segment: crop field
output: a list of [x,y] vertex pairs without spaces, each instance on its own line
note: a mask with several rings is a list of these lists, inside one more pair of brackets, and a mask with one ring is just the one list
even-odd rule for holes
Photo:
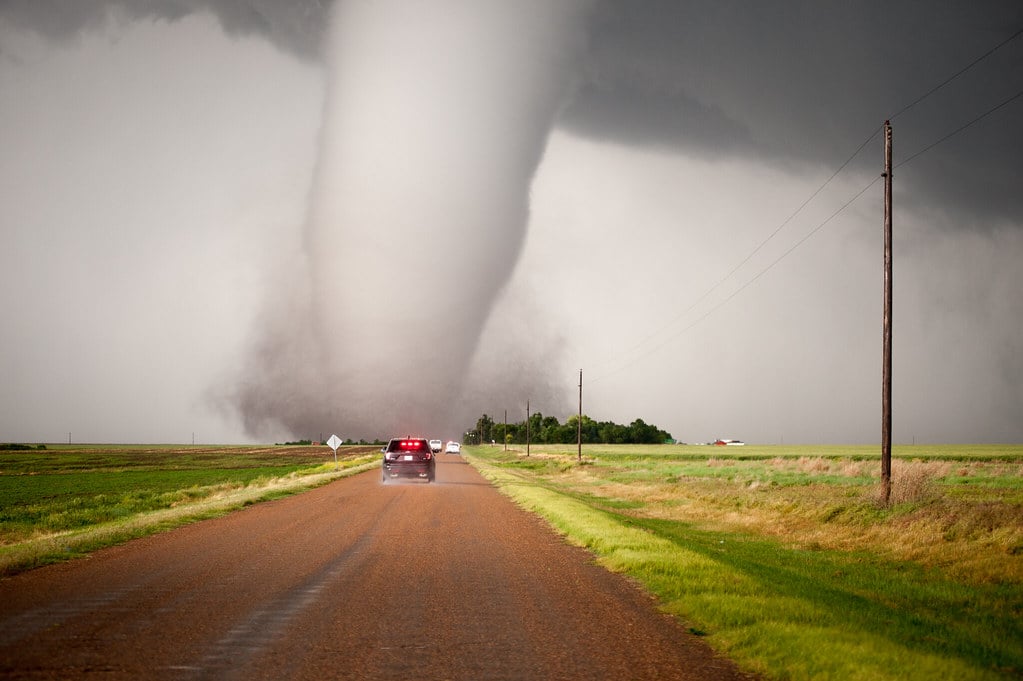
[[570,541],[589,548],[604,566],[634,578],[659,599],[662,608],[744,667],[775,679],[1006,679],[1023,677],[1023,446],[910,446],[894,448],[891,504],[881,502],[879,447],[743,446],[584,446],[580,462],[576,446],[532,446],[530,452],[492,447],[466,448],[470,461],[520,505],[542,516]]
[[165,446],[49,446],[45,449],[0,450],[0,576],[77,556],[101,547],[203,518],[213,517],[256,502],[298,492],[377,464],[377,447],[340,447],[337,466],[329,447]]

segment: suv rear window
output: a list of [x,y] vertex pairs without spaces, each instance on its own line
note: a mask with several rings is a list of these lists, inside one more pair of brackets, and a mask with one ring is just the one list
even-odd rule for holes
[[426,440],[418,439],[396,439],[390,441],[387,451],[390,452],[430,452],[430,446]]

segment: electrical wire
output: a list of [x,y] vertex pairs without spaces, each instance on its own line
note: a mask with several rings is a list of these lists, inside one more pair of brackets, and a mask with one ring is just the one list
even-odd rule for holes
[[[744,258],[684,310],[667,322],[632,346],[625,350],[622,354],[628,354],[638,349],[689,313],[734,275],[744,266],[768,243],[807,207],[862,151],[883,129],[879,126],[857,148],[842,164],[783,221]],[[663,343],[657,347],[664,347]],[[641,357],[650,353],[644,353]]]
[[[689,313],[743,267],[833,181],[881,130],[879,125],[839,167],[772,232],[764,239],[744,258],[688,307],[656,330],[622,353],[626,355],[638,349]],[[673,340],[696,326],[732,300],[798,248],[877,183],[880,178],[876,178],[782,254],[724,299],[688,325],[649,349],[611,371],[590,380],[597,381],[617,373],[659,350]],[[1004,40],[890,116],[891,121],[924,101],[1005,46],[1023,34],[1023,27]],[[893,169],[901,167],[1023,96],[1022,90],[898,163]]]
[[915,100],[906,105],[894,114],[889,117],[889,120],[893,120],[940,90],[957,78],[968,71],[981,62],[989,57],[1003,47],[1023,34],[1023,28],[1020,29],[1000,43],[943,81],[926,92]]
[[894,166],[893,170],[898,168],[908,163],[923,154],[965,130],[980,121],[1023,96],[1023,89],[1012,95],[1012,96],[971,120],[952,131],[920,150],[914,153]]
[[646,352],[621,365],[616,369],[598,376],[589,380],[594,382],[613,375],[631,366],[640,360],[658,351],[676,338],[692,329],[726,305],[792,253],[835,218],[864,194],[880,180],[879,175],[860,190],[829,216],[801,238],[787,250],[766,266],[745,283],[688,325],[665,339],[659,344],[651,348]]

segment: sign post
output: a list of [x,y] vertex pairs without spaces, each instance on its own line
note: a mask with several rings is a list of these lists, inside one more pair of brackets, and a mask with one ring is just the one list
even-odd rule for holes
[[336,470],[340,468],[339,467],[337,456],[337,451],[338,447],[342,444],[342,440],[335,434],[332,434],[328,440],[326,444],[331,447],[334,453],[335,463]]

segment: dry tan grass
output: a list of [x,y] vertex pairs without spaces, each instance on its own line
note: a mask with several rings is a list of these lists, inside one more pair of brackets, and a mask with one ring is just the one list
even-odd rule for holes
[[830,472],[832,463],[830,460],[826,460],[820,457],[800,457],[796,463],[796,467],[803,472],[812,473],[821,473]]
[[[892,511],[880,507],[877,485],[836,485],[773,486],[749,480],[697,479],[674,482],[665,481],[621,482],[606,480],[610,470],[599,466],[575,467],[556,477],[560,485],[615,501],[636,503],[638,508],[629,512],[638,516],[683,521],[710,529],[748,533],[778,539],[794,547],[850,551],[867,550],[899,560],[909,560],[945,570],[950,574],[969,582],[1023,583],[1023,515],[1018,504],[993,501],[981,503],[946,498],[937,480],[966,468],[970,474],[1018,474],[1019,465],[982,462],[963,464],[941,461],[897,461],[893,462]],[[762,462],[775,470],[793,469],[858,478],[875,474],[876,463],[803,457]],[[707,466],[735,464],[726,459],[708,459]]]
[[840,466],[838,471],[842,476],[850,478],[858,478],[868,476],[876,466],[874,464],[864,461],[844,461]]

